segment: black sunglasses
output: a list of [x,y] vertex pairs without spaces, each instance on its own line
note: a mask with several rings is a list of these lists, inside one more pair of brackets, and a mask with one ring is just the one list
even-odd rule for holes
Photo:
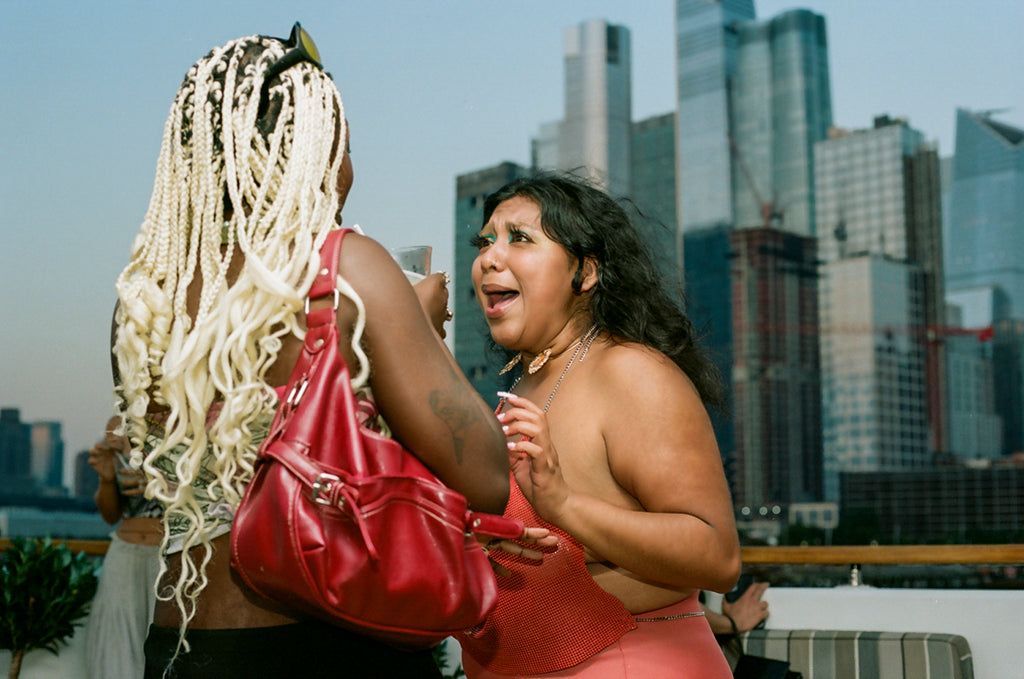
[[260,111],[264,110],[271,80],[279,74],[301,62],[306,61],[323,70],[320,53],[309,33],[302,28],[299,22],[295,22],[288,39],[270,38],[281,41],[287,49],[285,54],[270,64],[265,73],[260,96]]

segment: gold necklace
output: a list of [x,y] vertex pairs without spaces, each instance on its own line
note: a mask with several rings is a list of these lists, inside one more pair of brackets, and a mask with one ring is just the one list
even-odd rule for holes
[[[599,333],[598,327],[595,323],[587,331],[575,344],[575,350],[569,360],[555,384],[547,399],[543,408],[543,412],[547,413],[554,396],[569,370],[579,356],[580,363],[583,361],[591,345]],[[522,375],[518,376],[509,389],[510,393],[517,386],[523,377]],[[499,403],[499,411],[504,401],[504,397]],[[545,361],[541,362],[541,366],[547,361],[545,356]],[[532,375],[536,370],[531,371],[527,370]],[[549,348],[546,352],[551,353]]]

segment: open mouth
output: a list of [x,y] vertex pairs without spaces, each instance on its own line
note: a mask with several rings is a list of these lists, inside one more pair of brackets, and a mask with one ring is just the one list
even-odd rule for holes
[[515,300],[519,295],[518,291],[490,286],[483,286],[481,290],[486,300],[485,313],[489,315],[493,315],[499,313]]

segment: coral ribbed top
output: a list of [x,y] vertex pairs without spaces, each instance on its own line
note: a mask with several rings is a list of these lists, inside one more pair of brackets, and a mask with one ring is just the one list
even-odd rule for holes
[[593,580],[586,567],[582,545],[563,531],[539,518],[512,477],[510,497],[505,516],[523,521],[527,526],[543,526],[559,537],[558,547],[546,549],[543,562],[532,561],[503,552],[492,552],[491,558],[508,569],[512,575],[498,576],[499,600],[495,609],[480,627],[458,636],[458,640],[464,651],[491,672],[503,674],[539,674],[571,667],[596,654],[637,626],[634,618],[617,598],[601,589]]

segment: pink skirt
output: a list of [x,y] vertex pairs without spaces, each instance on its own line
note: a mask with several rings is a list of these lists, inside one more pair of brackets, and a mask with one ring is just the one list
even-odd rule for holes
[[502,679],[536,677],[540,679],[555,679],[569,677],[583,677],[587,679],[732,679],[732,673],[703,613],[696,593],[682,601],[664,608],[636,615],[637,628],[629,632],[597,654],[578,664],[566,669],[537,675],[508,675],[491,673],[463,652],[463,667],[468,679]]

